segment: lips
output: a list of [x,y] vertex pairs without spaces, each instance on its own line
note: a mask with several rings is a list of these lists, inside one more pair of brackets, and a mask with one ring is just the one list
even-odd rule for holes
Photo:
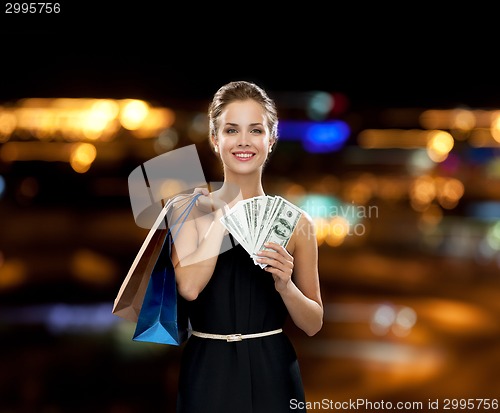
[[233,152],[232,155],[238,160],[243,162],[251,160],[255,155],[255,153],[253,152],[245,151],[242,151],[238,152]]

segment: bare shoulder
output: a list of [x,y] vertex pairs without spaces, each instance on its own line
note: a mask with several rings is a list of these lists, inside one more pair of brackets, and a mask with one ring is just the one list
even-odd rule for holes
[[315,224],[313,219],[307,211],[303,211],[296,228],[296,232],[297,240],[302,243],[304,242],[308,242],[312,239],[316,242]]
[[298,249],[303,249],[308,246],[316,247],[317,245],[314,220],[306,211],[302,211],[301,216],[298,221],[289,244],[289,250],[292,254]]

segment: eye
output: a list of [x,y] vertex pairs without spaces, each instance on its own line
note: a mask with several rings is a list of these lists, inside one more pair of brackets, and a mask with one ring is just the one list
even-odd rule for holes
[[256,128],[252,130],[251,133],[259,134],[263,133],[262,129]]
[[232,134],[237,133],[237,130],[233,128],[229,128],[224,131],[228,134]]

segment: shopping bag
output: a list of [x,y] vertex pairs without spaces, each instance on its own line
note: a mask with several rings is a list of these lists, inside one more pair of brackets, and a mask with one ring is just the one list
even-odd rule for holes
[[133,338],[134,341],[143,341],[175,345],[179,345],[187,339],[188,320],[186,312],[184,308],[184,302],[177,292],[174,269],[170,258],[171,246],[171,238],[170,234],[165,241],[163,248],[149,279]]
[[133,341],[139,341],[175,345],[181,345],[188,337],[188,318],[185,306],[186,302],[178,293],[176,284],[175,273],[171,258],[172,245],[181,228],[200,194],[196,194],[183,209],[178,218],[169,228],[160,252],[150,276],[139,314],[135,331],[133,337]]
[[143,302],[150,276],[159,257],[168,233],[168,229],[153,228],[146,240],[141,249],[122,284],[114,302],[112,313],[120,317],[133,322],[137,322],[139,313]]

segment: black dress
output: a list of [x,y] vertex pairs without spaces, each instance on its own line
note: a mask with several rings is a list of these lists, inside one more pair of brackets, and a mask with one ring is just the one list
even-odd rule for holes
[[[283,333],[234,342],[190,336],[182,351],[177,404],[177,413],[277,413],[305,411],[296,408],[298,402],[305,401],[303,385],[295,351],[288,337]],[[212,278],[196,300],[187,303],[192,329],[204,333],[227,334],[238,333],[245,334],[269,331],[283,327],[288,312],[279,294],[275,289],[272,275],[256,265],[242,246],[234,243],[232,236],[226,236],[214,272]],[[226,249],[224,243],[232,242],[235,247]]]

